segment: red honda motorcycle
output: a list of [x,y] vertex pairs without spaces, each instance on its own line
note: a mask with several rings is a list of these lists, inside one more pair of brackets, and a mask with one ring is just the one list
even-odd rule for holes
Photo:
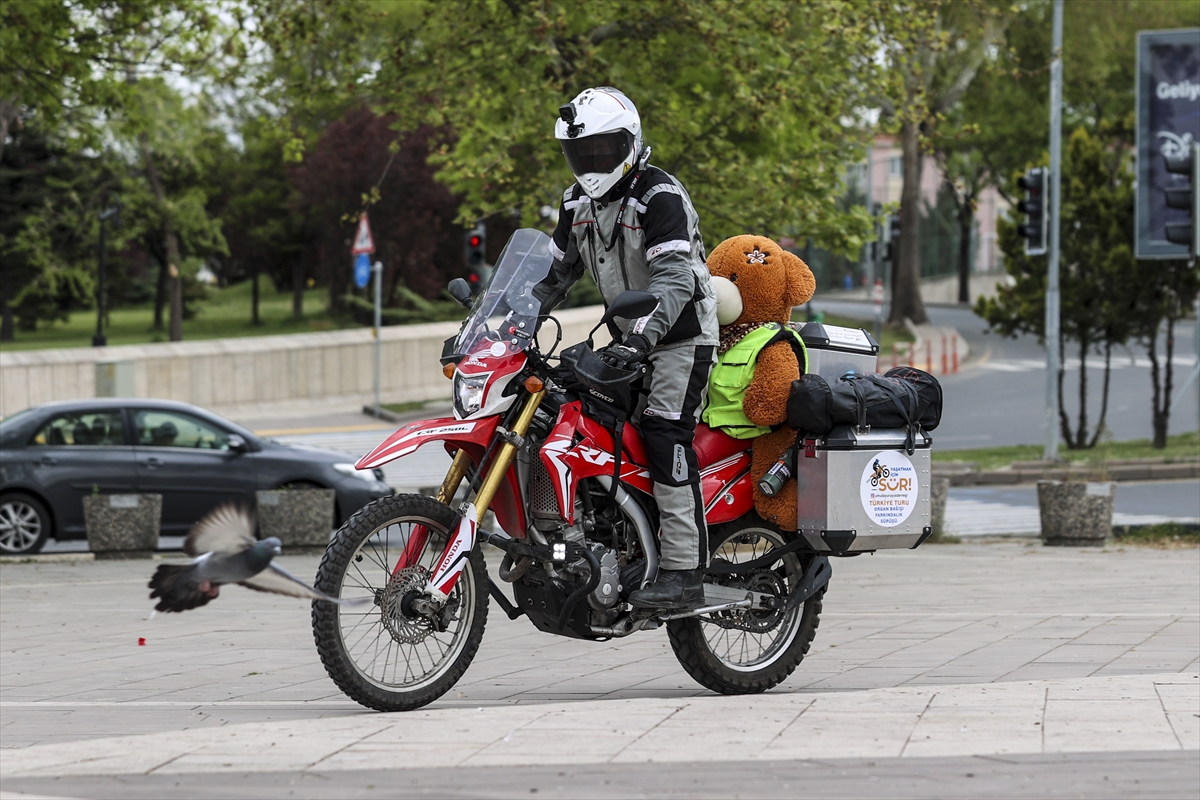
[[[320,565],[315,587],[333,597],[373,597],[369,605],[313,604],[314,633],[321,660],[335,683],[353,700],[380,711],[410,710],[428,704],[449,690],[469,667],[483,637],[490,596],[512,619],[524,615],[543,632],[598,642],[664,626],[682,667],[703,686],[725,694],[762,692],[780,683],[797,668],[814,639],[830,565],[800,538],[762,521],[753,509],[749,444],[699,424],[695,437],[711,551],[703,607],[685,611],[639,609],[626,602],[631,592],[653,580],[658,568],[657,512],[644,444],[632,423],[645,367],[626,370],[605,363],[593,351],[591,337],[553,357],[562,329],[547,353],[540,352],[536,333],[542,322],[558,322],[541,311],[531,291],[550,270],[549,236],[522,228],[508,242],[486,290],[477,297],[459,333],[447,341],[441,362],[453,382],[454,417],[407,423],[357,463],[359,469],[375,468],[438,441],[454,459],[436,497],[406,494],[379,499],[360,510],[335,534]],[[650,314],[658,300],[646,292],[625,292],[610,305],[601,324]],[[514,606],[488,576],[481,541],[503,550],[496,577],[512,586]],[[471,296],[461,279],[449,289],[464,305]],[[490,508],[501,531],[479,527]]]

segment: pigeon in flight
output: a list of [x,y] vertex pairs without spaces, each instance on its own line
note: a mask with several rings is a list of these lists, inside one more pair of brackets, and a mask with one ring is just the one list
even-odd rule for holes
[[254,537],[254,520],[246,510],[230,505],[222,505],[206,516],[191,530],[184,543],[184,551],[195,558],[187,565],[165,564],[158,566],[148,585],[152,590],[150,599],[158,598],[156,611],[179,612],[204,605],[218,596],[220,585],[236,583],[254,590],[342,604],[347,602],[326,595],[309,586],[271,560],[281,554],[281,541],[275,536],[258,542]]

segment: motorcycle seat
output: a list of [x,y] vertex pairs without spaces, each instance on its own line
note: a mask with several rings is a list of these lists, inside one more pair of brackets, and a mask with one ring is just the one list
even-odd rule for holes
[[730,436],[703,423],[698,423],[695,429],[695,434],[693,446],[699,465],[702,469],[723,459],[750,449],[753,439],[738,439]]

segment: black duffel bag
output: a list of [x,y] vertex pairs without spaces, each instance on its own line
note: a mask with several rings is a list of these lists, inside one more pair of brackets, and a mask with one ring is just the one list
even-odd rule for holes
[[930,373],[910,367],[897,367],[882,376],[874,373],[846,373],[831,385],[818,374],[806,374],[792,384],[787,404],[788,424],[811,434],[820,435],[841,424],[855,425],[862,432],[872,427],[908,429],[911,438],[915,429],[933,430],[940,423],[942,396],[940,384]]

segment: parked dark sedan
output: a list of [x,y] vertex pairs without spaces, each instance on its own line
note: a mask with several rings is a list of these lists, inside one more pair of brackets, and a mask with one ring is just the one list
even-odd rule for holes
[[200,407],[168,401],[108,398],[43,404],[0,420],[0,555],[38,553],[47,538],[61,540],[86,538],[81,498],[92,493],[154,493],[162,495],[162,533],[181,536],[207,512],[222,502],[232,501],[253,507],[256,490],[284,487],[336,489],[335,524],[339,524],[368,502],[393,492],[382,480],[382,470],[356,471],[351,455],[330,450],[286,445],[259,436]]

